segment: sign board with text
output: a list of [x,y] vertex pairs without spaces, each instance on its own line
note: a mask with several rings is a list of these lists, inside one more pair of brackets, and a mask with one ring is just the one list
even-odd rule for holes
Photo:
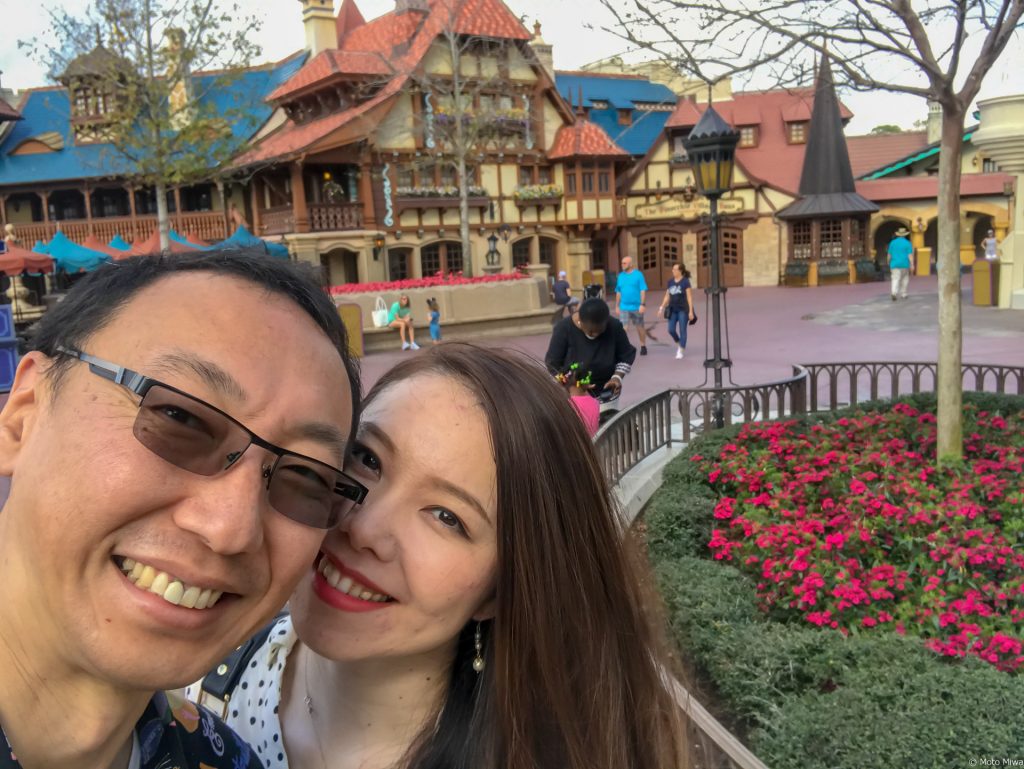
[[[689,201],[681,199],[670,198],[653,204],[638,206],[634,213],[633,218],[640,221],[666,219],[695,220],[710,213],[710,204],[707,198],[700,197]],[[720,214],[730,214],[741,213],[744,209],[743,199],[731,198],[719,200],[718,210]]]

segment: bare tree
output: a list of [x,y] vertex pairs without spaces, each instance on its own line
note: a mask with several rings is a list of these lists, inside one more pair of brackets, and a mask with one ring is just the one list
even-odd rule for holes
[[[256,129],[250,112],[252,95],[232,91],[231,84],[261,51],[249,38],[260,28],[257,19],[243,15],[240,5],[213,0],[96,0],[80,18],[61,10],[50,10],[51,24],[58,45],[41,47],[35,42],[25,43],[48,65],[53,79],[62,79],[91,116],[89,140],[108,144],[116,157],[115,166],[122,175],[155,189],[161,248],[169,248],[168,187],[209,180],[218,166],[232,157]],[[198,76],[197,72],[216,67],[219,71]]]
[[910,0],[624,0],[601,0],[618,24],[609,30],[638,48],[666,57],[683,70],[709,82],[753,71],[766,71],[782,86],[799,83],[813,56],[830,55],[838,82],[862,91],[884,90],[938,102],[942,110],[938,204],[938,458],[941,463],[962,458],[962,339],[959,248],[959,197],[964,120],[987,74],[1021,26],[1024,0],[922,0],[912,6]]
[[[431,13],[444,16],[435,18],[438,30],[437,38],[433,42],[434,50],[445,64],[444,71],[429,71],[422,60],[407,74],[412,85],[413,97],[422,100],[414,128],[424,139],[425,157],[419,164],[423,169],[435,164],[452,171],[459,198],[459,229],[464,265],[471,270],[472,260],[469,214],[469,198],[487,193],[475,185],[473,169],[488,151],[520,151],[524,144],[529,147],[532,142],[529,98],[527,94],[515,94],[509,90],[507,62],[510,49],[518,45],[516,41],[502,38],[490,38],[460,33],[459,17],[466,0],[454,0],[448,3],[437,3]],[[532,55],[524,45],[520,48],[526,56]]]

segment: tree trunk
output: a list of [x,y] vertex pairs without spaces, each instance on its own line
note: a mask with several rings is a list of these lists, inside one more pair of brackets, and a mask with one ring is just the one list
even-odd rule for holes
[[458,159],[458,169],[460,204],[459,206],[460,218],[459,230],[463,253],[463,268],[465,277],[470,277],[474,274],[471,249],[470,235],[468,197],[469,193],[469,186],[466,176],[466,163],[465,152],[460,152]]
[[160,246],[161,252],[168,252],[170,247],[169,234],[169,216],[167,202],[167,191],[166,186],[163,181],[157,181],[155,188]]
[[937,424],[937,457],[939,464],[958,461],[963,453],[962,387],[962,339],[960,257],[960,188],[964,114],[963,107],[943,103],[939,169],[937,238],[938,260],[938,367],[936,387],[938,403]]

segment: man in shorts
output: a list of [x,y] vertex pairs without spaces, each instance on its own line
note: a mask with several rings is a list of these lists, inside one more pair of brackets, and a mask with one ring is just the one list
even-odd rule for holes
[[634,267],[632,257],[626,255],[621,262],[621,271],[618,276],[616,284],[616,311],[623,326],[628,330],[631,325],[636,327],[640,345],[640,355],[647,355],[646,341],[647,333],[644,324],[645,303],[647,288],[643,273]]
[[252,769],[260,765],[253,751],[209,712],[163,692],[195,681],[277,612],[318,554],[325,531],[363,499],[366,490],[340,470],[358,418],[359,379],[337,311],[310,271],[245,249],[163,257],[143,257],[103,267],[82,280],[42,320],[31,351],[20,362],[8,401],[0,414],[0,474],[10,477],[10,492],[0,518],[0,767]]

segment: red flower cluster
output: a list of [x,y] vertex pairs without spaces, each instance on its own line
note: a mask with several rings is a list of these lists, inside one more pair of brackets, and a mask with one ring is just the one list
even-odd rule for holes
[[440,272],[431,277],[384,282],[354,283],[329,287],[330,295],[395,291],[401,291],[406,289],[427,288],[442,286],[469,285],[512,281],[528,277],[521,272],[495,274],[469,278],[463,276],[462,272],[453,272],[445,275]]
[[715,558],[729,561],[756,578],[762,607],[777,618],[794,618],[847,633],[885,626],[921,637],[929,649],[948,656],[975,655],[1006,671],[1024,665],[1024,507],[1024,416],[1004,418],[965,406],[965,463],[955,468],[936,469],[935,460],[935,416],[898,403],[891,411],[841,418],[833,424],[801,429],[795,421],[748,425],[716,458],[692,457],[701,462],[720,497],[713,512],[717,524],[709,544]]

